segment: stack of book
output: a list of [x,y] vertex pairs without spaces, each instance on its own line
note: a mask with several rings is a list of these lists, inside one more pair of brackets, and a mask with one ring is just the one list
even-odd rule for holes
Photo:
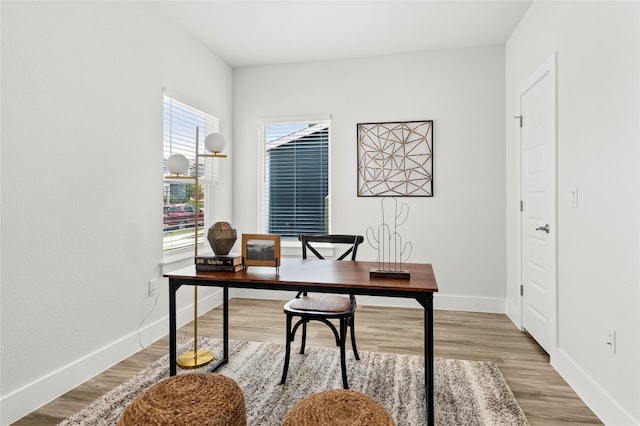
[[222,271],[237,272],[243,269],[242,256],[233,254],[220,256],[216,255],[212,256],[195,256],[195,263],[196,271]]

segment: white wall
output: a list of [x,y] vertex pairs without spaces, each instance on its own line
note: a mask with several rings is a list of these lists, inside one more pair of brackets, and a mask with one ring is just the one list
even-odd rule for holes
[[[139,337],[145,345],[167,332],[167,295],[164,289],[156,305],[147,295],[147,281],[161,274],[161,228],[162,88],[166,88],[220,116],[221,131],[231,142],[229,163],[223,162],[216,217],[231,221],[240,233],[257,231],[257,119],[315,114],[332,114],[332,232],[360,232],[380,222],[378,200],[356,197],[356,122],[434,119],[435,198],[406,199],[412,210],[404,231],[415,245],[411,261],[433,263],[440,287],[436,307],[502,312],[505,296],[512,307],[519,304],[515,271],[515,220],[507,207],[517,204],[514,110],[516,87],[552,53],[558,51],[559,305],[560,345],[551,361],[601,418],[611,424],[639,423],[639,260],[638,91],[638,3],[535,2],[506,45],[481,48],[437,51],[364,59],[239,69],[234,71],[155,12],[152,6],[142,3],[0,2],[2,57],[1,208],[0,424],[8,423],[137,350]],[[618,354],[606,353],[602,336],[607,325],[618,331]],[[580,208],[568,209],[568,187],[580,186]],[[189,320],[191,292],[178,298],[183,320]],[[373,259],[374,251],[365,245],[360,258]]]
[[[640,411],[639,288],[639,149],[639,21],[638,2],[608,2],[534,2],[506,45],[507,189],[507,206],[517,206],[517,128],[508,118],[517,114],[516,106],[517,88],[549,57],[557,52],[558,138],[558,294],[559,346],[552,351],[551,363],[606,424],[640,424]],[[517,212],[510,208],[507,228],[508,304],[519,307],[518,278],[515,268],[517,249]],[[605,343],[606,326],[617,330],[617,354],[610,354]],[[575,186],[579,188],[578,208],[570,208],[569,190]],[[514,322],[520,322],[516,311]]]
[[[504,59],[503,45],[472,49],[448,50],[351,60],[242,68],[234,70],[234,131],[237,155],[234,159],[234,225],[240,233],[258,232],[258,157],[257,124],[259,119],[302,115],[331,114],[331,172],[330,183],[331,233],[365,233],[367,226],[377,226],[381,222],[379,198],[358,198],[356,194],[356,123],[434,119],[434,198],[401,198],[410,205],[409,219],[400,231],[414,245],[410,261],[433,263],[440,290],[435,303],[440,307],[494,311],[504,311],[505,284]],[[375,260],[375,252],[365,243],[358,259]]]
[[[231,141],[232,69],[144,3],[106,2],[2,2],[2,171],[1,317],[2,424],[7,424],[141,348],[138,340],[146,345],[167,333],[167,292],[163,286],[156,306],[147,293],[148,280],[161,275],[162,245],[161,232],[163,87],[172,90],[220,117],[221,132]],[[230,190],[220,190],[218,215],[227,220],[231,215]],[[193,293],[185,292],[178,301],[188,320]],[[222,186],[230,188],[230,165],[222,165]]]

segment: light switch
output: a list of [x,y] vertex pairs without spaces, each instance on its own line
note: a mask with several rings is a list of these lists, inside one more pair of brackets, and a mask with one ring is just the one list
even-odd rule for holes
[[570,207],[573,208],[578,208],[578,187],[573,187],[575,188],[571,188],[570,193]]

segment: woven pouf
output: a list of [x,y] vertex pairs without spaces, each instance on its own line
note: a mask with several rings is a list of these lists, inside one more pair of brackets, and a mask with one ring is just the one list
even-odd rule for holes
[[119,419],[119,426],[158,425],[206,425],[227,426],[246,425],[246,415],[244,398],[241,390],[233,379],[216,373],[189,373],[170,377],[152,386],[134,399],[127,407]]
[[379,404],[367,395],[352,390],[336,389],[314,394],[297,403],[289,412],[283,426],[313,426],[328,425],[337,426],[341,425],[350,426],[395,426],[395,422],[389,413]]

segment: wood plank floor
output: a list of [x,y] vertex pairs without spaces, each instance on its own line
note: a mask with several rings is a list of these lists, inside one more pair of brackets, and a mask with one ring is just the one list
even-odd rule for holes
[[[490,360],[498,365],[531,424],[538,425],[602,424],[599,420],[549,364],[549,356],[527,335],[519,331],[505,315],[448,311],[435,311],[435,356],[474,360]],[[364,351],[377,351],[423,355],[423,309],[361,306],[357,310],[356,330],[358,349]],[[14,425],[54,425],[78,411],[158,358],[168,353],[168,338],[164,337],[148,347],[16,422]],[[247,299],[231,299],[230,304],[230,339],[284,343],[284,316],[282,312],[283,301]],[[221,307],[202,316],[198,323],[199,335],[221,338]],[[308,344],[314,346],[336,347],[329,329],[321,324],[314,324],[309,329]],[[179,330],[178,338],[181,342],[193,336],[193,325],[189,324]]]

